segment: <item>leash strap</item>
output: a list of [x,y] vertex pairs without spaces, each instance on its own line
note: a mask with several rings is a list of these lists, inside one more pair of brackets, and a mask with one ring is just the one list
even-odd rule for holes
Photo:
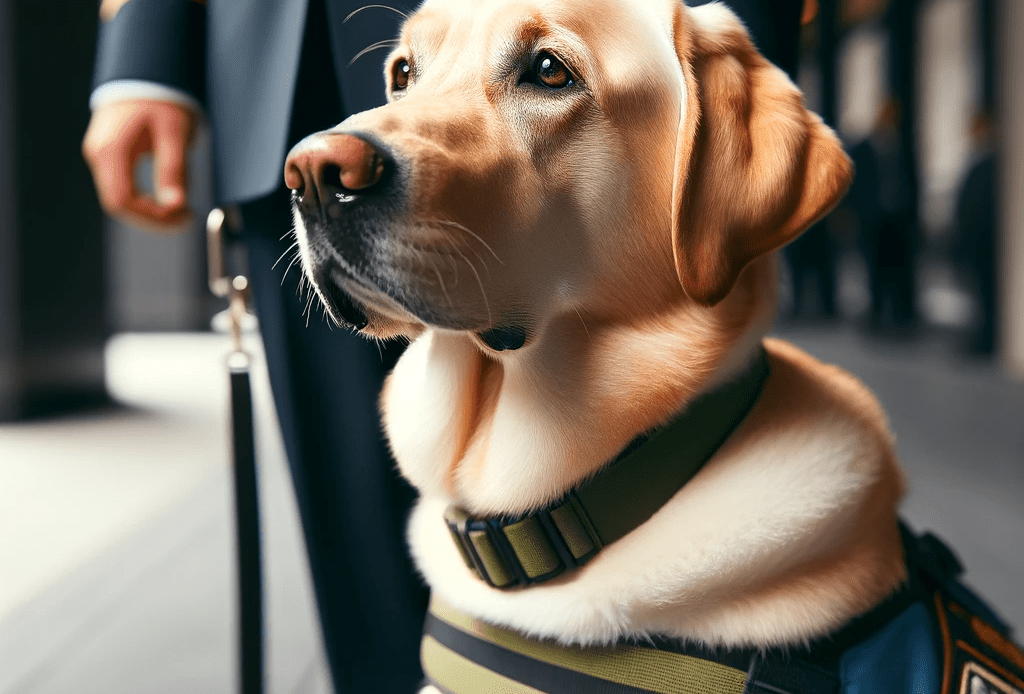
[[634,440],[617,459],[592,479],[548,507],[517,518],[494,517],[476,518],[453,506],[446,509],[445,522],[467,566],[493,587],[508,588],[542,582],[584,564],[606,545],[617,540],[645,522],[703,467],[755,405],[770,371],[764,348],[740,377],[697,399],[675,420],[659,430]]
[[233,360],[229,364],[231,400],[232,441],[234,480],[234,495],[236,514],[240,628],[240,680],[242,694],[260,694],[263,688],[262,675],[263,645],[262,586],[260,545],[258,481],[254,451],[254,436],[249,368],[248,361],[240,365]]
[[263,617],[258,478],[255,455],[254,428],[250,376],[250,358],[242,346],[242,324],[247,312],[249,287],[247,279],[241,275],[231,278],[225,273],[224,236],[228,218],[222,209],[213,209],[207,221],[208,259],[211,293],[229,301],[228,315],[233,349],[227,359],[230,388],[231,441],[236,519],[238,574],[239,648],[239,678],[241,694],[263,694]]

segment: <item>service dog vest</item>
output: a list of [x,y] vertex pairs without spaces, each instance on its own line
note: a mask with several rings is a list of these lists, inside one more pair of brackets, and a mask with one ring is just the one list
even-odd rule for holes
[[[663,638],[599,648],[565,647],[479,621],[435,599],[428,614],[421,649],[421,662],[430,682],[446,694],[720,694],[921,694],[1024,694],[1024,653],[1008,638],[1008,629],[989,608],[955,579],[962,569],[952,552],[933,535],[918,537],[901,525],[908,581],[894,596],[840,630],[804,648],[761,651],[707,650]],[[457,508],[449,508],[444,519],[465,563],[482,580],[498,590],[533,585],[579,567],[612,542],[639,526],[696,474],[738,426],[757,402],[770,369],[763,349],[742,374],[691,404],[679,418],[657,431],[637,439],[602,472],[549,507],[517,518],[474,518]]]
[[446,694],[930,694],[1024,694],[1024,652],[1008,638],[1008,629],[987,606],[956,580],[961,567],[948,548],[931,535],[917,537],[901,526],[908,572],[908,583],[871,612],[810,646],[762,651],[738,649],[710,650],[668,639],[653,638],[643,642],[623,642],[610,647],[572,647],[534,638],[474,618],[433,597],[421,647],[421,662],[429,682]]

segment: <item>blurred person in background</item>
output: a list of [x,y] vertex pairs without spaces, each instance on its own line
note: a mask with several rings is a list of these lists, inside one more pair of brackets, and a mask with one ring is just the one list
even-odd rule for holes
[[971,123],[971,135],[974,146],[973,164],[969,167],[957,199],[953,242],[955,257],[976,299],[978,314],[965,347],[969,353],[985,356],[992,354],[997,344],[998,294],[997,238],[998,180],[996,149],[993,142],[994,126],[992,116],[986,113],[978,113]]
[[[290,250],[290,205],[282,174],[286,152],[305,135],[333,126],[350,114],[382,104],[385,89],[379,61],[353,59],[396,36],[400,11],[348,0],[196,0],[103,0],[91,123],[82,146],[106,212],[155,229],[179,227],[189,219],[185,177],[187,150],[200,118],[207,118],[212,129],[216,200],[238,204],[272,386],[305,535],[327,654],[337,692],[413,692],[420,680],[418,649],[426,597],[404,547],[404,525],[413,493],[398,476],[383,442],[375,404],[383,378],[401,352],[400,344],[375,344],[306,317],[296,293],[297,272],[282,278],[273,265]],[[743,18],[762,52],[793,77],[796,67],[801,16],[813,17],[817,3],[800,0],[733,0],[728,4]],[[147,152],[155,156],[153,197],[137,190],[132,175],[137,158]]]
[[[282,184],[285,154],[302,137],[337,124],[350,114],[383,104],[384,88],[379,59],[350,62],[363,48],[396,35],[399,13],[371,7],[344,21],[365,3],[352,0],[215,0],[207,4],[190,0],[103,0],[92,100],[93,115],[82,147],[106,212],[153,229],[179,228],[189,221],[185,169],[189,144],[202,117],[211,128],[216,201],[238,204],[249,268],[274,397],[303,526],[327,656],[337,693],[413,693],[422,678],[417,655],[427,595],[410,562],[403,531],[414,492],[398,475],[384,442],[375,407],[382,380],[402,350],[399,343],[378,345],[343,330],[332,330],[318,315],[304,316],[305,302],[296,296],[299,271],[282,275],[292,241],[289,193]],[[136,161],[143,152],[154,154],[154,196],[139,192],[132,179]]]
[[900,130],[900,105],[895,99],[890,98],[881,107],[871,135],[853,147],[850,153],[856,173],[845,202],[854,212],[858,221],[858,242],[868,270],[870,301],[869,329],[908,336],[917,325],[916,292],[916,263],[917,241],[911,205],[912,185],[904,166]]
[[837,318],[836,295],[837,278],[836,274],[837,256],[836,243],[829,230],[828,217],[815,224],[802,235],[785,247],[784,254],[790,270],[792,289],[791,317],[795,319],[830,320]]

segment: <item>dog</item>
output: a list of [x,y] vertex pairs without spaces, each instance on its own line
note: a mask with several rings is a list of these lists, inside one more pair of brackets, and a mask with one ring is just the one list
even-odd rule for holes
[[[898,506],[906,488],[885,414],[876,399],[856,378],[767,335],[776,311],[778,251],[831,209],[849,186],[853,169],[835,134],[811,111],[787,76],[758,53],[740,20],[721,3],[690,8],[675,0],[479,0],[427,0],[406,22],[385,67],[389,103],[301,141],[285,162],[303,268],[331,319],[375,339],[405,338],[411,341],[380,395],[384,430],[400,470],[421,494],[407,529],[412,553],[436,600],[431,618],[520,640],[524,658],[550,647],[577,654],[665,651],[699,660],[751,653],[737,670],[743,691],[839,691],[776,685],[756,668],[772,652],[793,654],[828,640],[907,591],[913,538],[899,522]],[[609,471],[621,467],[678,425],[709,433],[709,449],[680,487],[649,490],[664,499],[611,539],[577,502]],[[428,633],[423,658],[432,686],[448,691],[550,691],[509,684],[474,684],[472,661],[459,685],[426,660],[452,654]],[[910,678],[925,690],[962,686],[949,658],[934,650],[932,662]],[[984,648],[1004,653],[1003,666],[973,659],[986,677],[1021,688],[1003,629]],[[525,518],[536,526],[541,558],[523,559],[509,539]],[[605,504],[615,522],[641,505],[630,495]],[[572,506],[581,549],[578,553],[556,512]],[[722,405],[730,414],[696,427],[690,414]],[[560,565],[542,576],[526,564],[547,557]],[[933,634],[941,625],[933,610],[927,620]]]

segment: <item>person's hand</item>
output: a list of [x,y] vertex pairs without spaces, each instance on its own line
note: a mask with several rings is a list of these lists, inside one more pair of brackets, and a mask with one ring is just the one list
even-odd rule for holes
[[[111,102],[93,112],[82,146],[83,154],[91,170],[102,207],[109,214],[149,228],[166,229],[180,228],[191,216],[186,193],[186,167],[187,151],[195,132],[197,116],[188,108],[169,102],[144,99]],[[145,153],[153,153],[155,198],[142,193],[135,186],[133,172],[138,157]]]

